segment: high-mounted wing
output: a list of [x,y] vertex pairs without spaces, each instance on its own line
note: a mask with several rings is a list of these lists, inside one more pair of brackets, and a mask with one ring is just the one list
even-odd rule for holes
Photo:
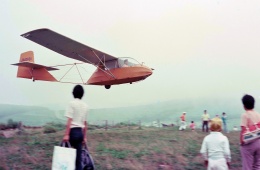
[[69,38],[53,31],[49,29],[39,29],[31,31],[21,35],[21,36],[41,45],[60,54],[70,58],[74,59],[91,64],[96,65],[107,62],[112,60],[116,60],[117,58],[85,45]]

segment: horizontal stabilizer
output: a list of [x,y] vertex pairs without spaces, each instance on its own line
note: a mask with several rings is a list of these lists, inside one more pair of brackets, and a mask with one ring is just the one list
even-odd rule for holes
[[11,64],[14,65],[19,66],[32,68],[33,69],[37,69],[44,68],[49,71],[58,70],[59,70],[59,69],[52,67],[50,67],[46,66],[33,63],[29,62],[19,62],[21,63]]
[[57,68],[44,66],[44,65],[35,64],[34,61],[34,55],[33,51],[26,51],[28,52],[21,53],[19,63],[13,64],[12,65],[18,66],[17,77],[21,78],[25,78],[34,80],[53,81],[58,81],[47,71],[58,70]]

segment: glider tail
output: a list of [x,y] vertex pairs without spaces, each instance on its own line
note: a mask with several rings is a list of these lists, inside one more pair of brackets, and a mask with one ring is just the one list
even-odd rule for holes
[[[32,72],[32,68],[31,67],[27,67],[21,66],[18,65],[17,77],[22,78],[32,79],[32,75],[31,72]],[[28,52],[21,53],[19,63],[30,62],[30,63],[34,63],[34,55],[33,51],[26,51]]]
[[25,78],[34,80],[53,81],[58,81],[47,71],[56,70],[58,69],[51,67],[49,67],[37,64],[34,63],[34,55],[33,51],[26,51],[28,52],[21,53],[19,63],[13,64],[14,65],[18,66],[17,77],[20,78]]

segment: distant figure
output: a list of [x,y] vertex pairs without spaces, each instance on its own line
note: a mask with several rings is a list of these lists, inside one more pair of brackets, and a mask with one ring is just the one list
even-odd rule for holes
[[233,129],[234,131],[238,131],[238,130],[237,126],[234,126]]
[[207,168],[209,170],[228,170],[230,165],[231,160],[231,156],[229,142],[228,138],[221,133],[222,127],[222,123],[221,119],[215,118],[213,118],[210,123],[210,129],[211,131],[209,135],[208,135],[204,138],[200,152],[201,153],[203,158],[204,158],[204,164]]
[[208,132],[208,123],[210,119],[210,117],[208,113],[207,114],[207,110],[204,110],[204,114],[202,116],[202,131],[205,132],[205,131]]
[[216,114],[215,118],[212,119],[219,119],[217,120],[222,121],[222,119],[218,116],[220,115]]
[[19,121],[18,124],[17,129],[18,127],[18,135],[20,135],[22,133],[23,129],[23,125],[21,121]]
[[190,127],[192,130],[193,131],[194,131],[196,126],[194,122],[195,121],[191,121]]
[[225,133],[228,133],[227,124],[227,117],[225,112],[223,112],[222,115],[221,119],[222,119],[224,130]]
[[256,123],[260,122],[260,114],[254,110],[254,106],[255,102],[254,98],[250,95],[244,95],[242,99],[242,101],[245,111],[246,112],[242,114],[241,119],[241,125],[240,140],[241,144],[240,149],[242,160],[242,169],[245,170],[259,170],[260,168],[260,140],[259,138],[252,142],[247,144],[244,144],[242,140],[242,134],[246,131],[248,127],[254,125],[254,123]]
[[88,108],[87,104],[81,100],[84,94],[84,90],[82,86],[80,85],[76,85],[73,90],[73,94],[74,98],[69,104],[69,106],[66,111],[65,115],[68,119],[67,120],[66,128],[64,138],[63,136],[63,141],[69,141],[72,147],[76,148],[76,160],[75,164],[76,166],[76,170],[82,170],[81,159],[81,157],[82,143],[86,143],[87,139],[86,137],[87,127],[87,123],[86,119]]
[[179,130],[185,130],[187,125],[186,124],[186,112],[183,112],[182,116],[180,117],[181,121],[180,125]]
[[129,67],[128,62],[127,58],[126,60],[125,58],[124,63],[122,67]]

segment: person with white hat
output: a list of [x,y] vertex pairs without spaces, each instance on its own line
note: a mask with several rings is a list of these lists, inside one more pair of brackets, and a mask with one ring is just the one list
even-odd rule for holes
[[183,112],[182,116],[180,117],[181,121],[180,125],[179,130],[185,130],[187,125],[186,124],[186,112]]

